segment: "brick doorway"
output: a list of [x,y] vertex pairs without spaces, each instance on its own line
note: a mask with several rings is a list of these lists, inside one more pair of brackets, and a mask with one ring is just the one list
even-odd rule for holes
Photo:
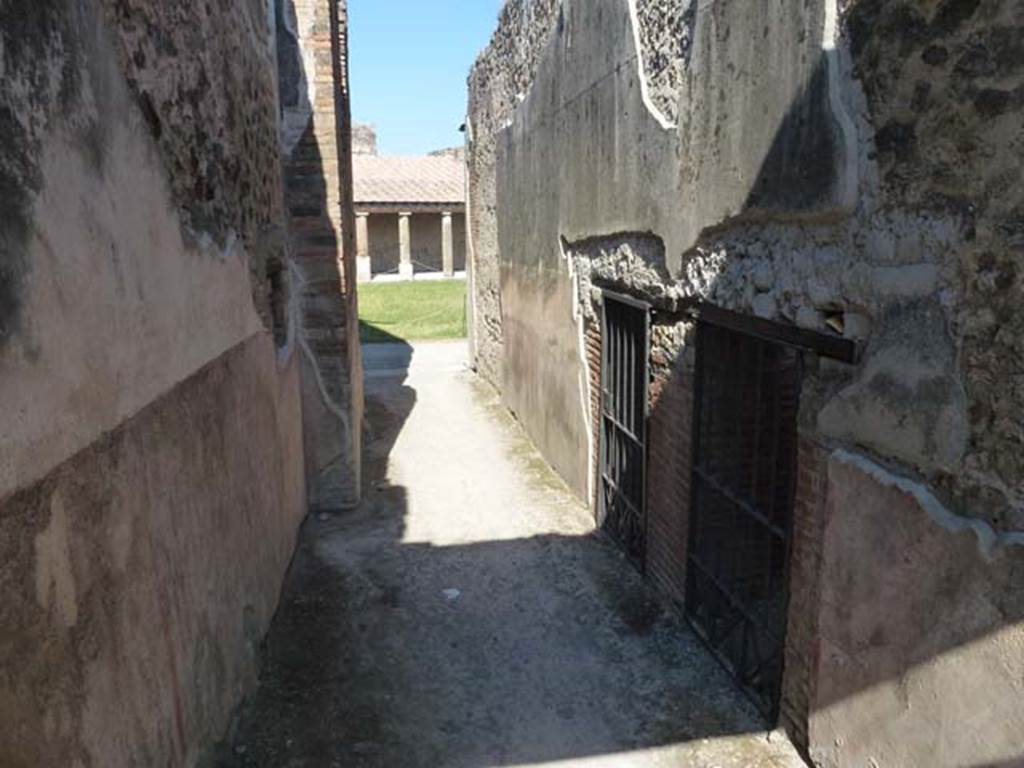
[[797,474],[797,421],[802,373],[802,355],[797,349],[732,329],[703,322],[698,324],[690,537],[687,558],[686,613],[688,620],[772,724],[778,719],[786,633],[792,522]]
[[598,523],[619,544],[636,567],[643,572],[645,564],[647,531],[646,510],[647,419],[648,411],[649,307],[644,303],[606,291],[603,299],[601,369],[600,455],[598,486]]

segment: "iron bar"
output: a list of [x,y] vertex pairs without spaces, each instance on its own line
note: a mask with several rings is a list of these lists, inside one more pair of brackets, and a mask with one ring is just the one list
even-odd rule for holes
[[694,452],[686,605],[687,617],[770,721],[778,715],[786,621],[787,587],[796,468],[796,416],[799,403],[800,357],[796,349],[766,340],[763,335],[738,332],[731,313],[729,324],[699,323],[695,389]]
[[646,544],[645,483],[646,463],[646,405],[648,372],[649,312],[645,305],[634,300],[622,301],[612,293],[604,296],[602,319],[601,423],[599,520],[603,528],[616,539],[636,565],[643,570]]

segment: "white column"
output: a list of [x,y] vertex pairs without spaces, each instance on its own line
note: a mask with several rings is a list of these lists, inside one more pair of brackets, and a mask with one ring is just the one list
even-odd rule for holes
[[445,276],[450,277],[454,277],[454,250],[453,245],[452,212],[442,212],[442,241],[443,271]]
[[356,213],[356,244],[357,266],[357,278],[359,282],[369,282],[372,278],[372,263],[369,248],[368,213]]
[[399,214],[399,232],[400,254],[399,274],[401,278],[411,280],[414,276],[414,270],[411,257],[410,213],[404,212]]

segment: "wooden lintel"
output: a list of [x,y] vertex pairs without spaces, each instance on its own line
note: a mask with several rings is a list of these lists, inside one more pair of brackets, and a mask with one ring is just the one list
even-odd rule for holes
[[698,321],[726,328],[773,342],[805,350],[849,364],[857,363],[858,358],[858,345],[853,341],[838,335],[811,330],[750,315],[742,314],[701,301],[696,301],[686,307],[686,313]]

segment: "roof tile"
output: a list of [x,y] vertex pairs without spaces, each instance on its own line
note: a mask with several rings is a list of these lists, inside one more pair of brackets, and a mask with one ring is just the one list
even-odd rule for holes
[[353,160],[354,186],[354,199],[357,204],[385,203],[465,203],[464,163],[449,156],[392,156],[354,155]]

